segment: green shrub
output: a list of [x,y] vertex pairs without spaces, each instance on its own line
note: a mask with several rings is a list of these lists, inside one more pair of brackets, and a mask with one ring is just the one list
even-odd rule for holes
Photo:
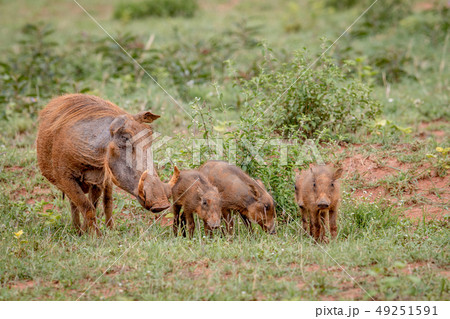
[[72,84],[71,72],[67,72],[68,64],[64,62],[64,55],[57,51],[56,46],[58,45],[50,38],[54,31],[51,26],[40,24],[27,24],[22,28],[20,37],[18,43],[18,50],[8,52],[6,59],[0,62],[0,100],[2,108],[0,110],[0,118],[6,119],[10,113],[25,111],[30,114],[37,114],[38,103],[39,98],[46,98],[63,91]]
[[324,4],[329,7],[335,8],[341,10],[348,9],[353,7],[361,1],[355,0],[324,0]]
[[412,13],[411,0],[387,0],[379,1],[374,4],[374,0],[323,0],[324,5],[339,10],[346,10],[354,8],[359,12],[363,12],[371,6],[367,13],[362,16],[360,21],[355,26],[352,31],[355,35],[366,35],[376,33],[386,28],[396,26],[400,20]]
[[[383,1],[379,1],[373,5],[367,13],[362,16],[361,21],[357,24],[353,30],[353,34],[362,36],[377,33],[387,28],[393,28],[397,26],[400,20],[406,17],[412,13],[411,0],[385,0]],[[366,0],[364,1],[359,1],[359,7],[362,11],[366,9],[374,2],[371,0]]]
[[198,9],[198,5],[197,0],[146,0],[138,2],[121,2],[116,8],[114,12],[114,18],[126,21],[133,19],[141,18],[149,16],[166,17],[176,17],[174,16],[192,17]]
[[422,12],[417,12],[410,15],[399,21],[399,27],[408,34],[416,36],[419,33],[423,34],[430,38],[433,44],[437,44],[445,41],[445,37],[448,35],[450,27],[450,8],[444,3],[442,4],[435,4],[433,9]]
[[[340,67],[331,58],[323,56],[318,64],[312,65],[314,60],[307,56],[305,51],[296,52],[294,57],[290,62],[277,65],[277,60],[267,55],[258,75],[249,80],[244,80],[241,84],[244,90],[247,118],[251,117],[255,121],[261,121],[273,131],[283,136],[297,136],[303,138],[314,138],[328,136],[336,136],[351,132],[373,120],[380,111],[380,103],[371,97],[371,88],[349,74],[348,70]],[[275,69],[271,69],[275,65]]]

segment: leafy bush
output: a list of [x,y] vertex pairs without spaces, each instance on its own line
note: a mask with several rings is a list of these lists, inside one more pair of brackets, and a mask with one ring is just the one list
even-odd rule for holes
[[275,70],[271,70],[271,66],[276,65],[278,61],[268,55],[258,75],[249,80],[244,80],[241,84],[244,88],[247,110],[246,118],[250,117],[257,121],[261,121],[272,130],[284,136],[298,136],[302,138],[308,138],[349,133],[373,120],[380,111],[380,104],[371,97],[371,88],[349,75],[348,70],[340,68],[331,58],[323,56],[319,66],[312,66],[313,59],[309,58],[304,50],[296,53],[292,61],[278,66]]
[[361,1],[355,0],[324,0],[325,5],[329,7],[335,8],[340,10],[352,8],[353,7]]
[[[412,11],[411,0],[386,0],[384,1],[379,1],[373,5],[369,11],[362,17],[360,22],[355,27],[353,33],[362,36],[377,33],[387,28],[391,28],[397,26],[400,20],[411,14]],[[362,10],[366,9],[374,2],[370,0],[359,1],[359,5]]]
[[147,16],[168,17],[182,16],[187,17],[192,17],[198,9],[198,5],[197,0],[146,0],[138,2],[121,2],[116,8],[114,12],[114,18],[126,21],[130,19],[142,18]]
[[[245,50],[253,48],[258,44],[257,37],[259,30],[259,26],[255,26],[249,25],[247,21],[243,20],[232,25],[231,28],[208,38],[194,41],[181,35],[180,33],[176,32],[174,37],[176,41],[160,49],[161,55],[161,59],[160,64],[168,73],[181,98],[187,101],[191,100],[198,96],[198,89],[199,85],[210,85],[211,82],[216,81],[223,82],[225,77],[225,69],[227,60]],[[251,72],[252,64],[250,64],[250,70],[247,64],[244,70],[240,70],[244,74],[254,74]],[[251,58],[257,60],[258,56]]]
[[22,36],[18,42],[18,50],[7,55],[7,59],[0,62],[0,101],[2,105],[8,104],[6,108],[1,108],[0,116],[5,119],[9,113],[24,110],[32,114],[36,113],[37,103],[39,98],[45,98],[61,92],[71,85],[72,81],[62,54],[58,53],[56,49],[56,43],[51,40],[51,36],[54,30],[51,26],[40,24],[36,25],[28,24],[22,28]]
[[407,16],[399,22],[399,25],[407,34],[416,35],[420,32],[430,38],[433,44],[437,44],[445,40],[445,38],[448,34],[450,27],[450,9],[446,3],[434,3],[432,9],[422,12],[417,12]]
[[373,5],[374,0],[341,0],[343,1],[335,0],[323,0],[325,5],[340,10],[347,10],[353,8],[357,8],[358,11],[362,12],[368,8],[373,4],[369,11],[361,17],[361,21],[352,29],[353,34],[362,36],[370,34],[376,33],[388,27],[393,27],[397,25],[400,20],[412,13],[411,0],[389,0],[379,1]]

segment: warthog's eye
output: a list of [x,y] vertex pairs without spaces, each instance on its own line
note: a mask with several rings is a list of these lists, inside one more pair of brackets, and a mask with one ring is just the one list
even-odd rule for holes
[[205,206],[207,205],[207,201],[206,200],[202,200],[201,203],[204,207]]
[[297,190],[297,185],[294,185],[295,190]]
[[314,189],[316,187],[316,183],[314,181],[313,185]]
[[334,187],[334,183],[331,183],[331,187]]

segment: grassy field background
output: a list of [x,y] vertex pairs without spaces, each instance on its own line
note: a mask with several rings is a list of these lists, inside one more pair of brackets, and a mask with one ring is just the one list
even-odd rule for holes
[[[172,138],[169,144],[172,162],[185,169],[198,166],[192,159],[193,138],[258,138],[255,130],[268,138],[287,138],[282,132],[306,132],[298,128],[297,118],[288,123],[284,120],[292,115],[277,102],[260,121],[256,120],[277,95],[292,83],[299,71],[295,67],[289,69],[295,55],[300,54],[294,65],[305,70],[373,2],[318,0],[317,1],[199,1],[193,17],[133,17],[133,4],[142,5],[140,1],[131,1],[131,6],[121,10],[121,1],[78,1],[177,101],[178,105],[121,51],[74,1],[0,1],[0,300],[449,300],[449,9],[445,1],[379,1],[332,47],[323,58],[332,59],[338,68],[327,67],[321,58],[295,89],[330,78],[329,86],[318,88],[322,94],[338,83],[336,91],[347,84],[348,95],[341,95],[350,106],[367,99],[356,97],[359,88],[371,90],[369,102],[380,111],[357,122],[355,129],[320,122],[320,116],[305,123],[317,123],[310,136],[294,135],[295,140],[311,138],[324,161],[343,166],[345,173],[337,239],[322,247],[302,232],[294,199],[294,166],[292,158],[286,166],[278,162],[280,151],[264,149],[264,159],[269,164],[261,165],[254,160],[243,166],[252,176],[261,178],[277,200],[278,232],[272,237],[254,226],[254,235],[248,233],[239,221],[235,235],[226,237],[215,234],[213,240],[205,237],[201,227],[192,239],[173,237],[170,216],[147,213],[131,196],[116,188],[114,194],[115,231],[101,226],[104,236],[96,238],[77,236],[71,225],[68,200],[38,172],[35,145],[38,112],[52,96],[81,91],[108,99],[130,112],[148,109],[163,116],[154,123],[154,130]],[[173,170],[170,162],[160,168],[160,175],[167,180]],[[323,102],[327,110],[339,112],[338,104]],[[202,149],[201,163],[211,155],[211,149]],[[339,69],[348,70],[339,81]],[[265,82],[264,75],[279,74]],[[304,48],[309,59],[301,60]],[[193,126],[191,116],[201,123]],[[342,122],[356,114],[346,114]],[[165,148],[157,156],[167,156]],[[308,97],[318,97],[310,90]]]

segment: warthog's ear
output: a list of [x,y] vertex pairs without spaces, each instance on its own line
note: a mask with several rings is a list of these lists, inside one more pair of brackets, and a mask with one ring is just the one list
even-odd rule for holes
[[145,112],[141,112],[133,116],[133,118],[137,121],[141,123],[151,123],[160,117],[160,115],[153,114],[152,112],[148,111],[143,111]]
[[111,136],[113,136],[120,132],[124,127],[125,125],[125,118],[121,116],[114,119],[114,120],[110,125],[110,132]]
[[168,183],[168,184],[171,188],[176,184],[179,179],[180,175],[180,172],[177,166],[174,166],[174,172],[169,182]]
[[258,189],[259,187],[252,184],[248,184],[253,195],[254,195],[255,199],[258,199],[260,196],[260,191]]
[[342,168],[337,168],[339,169],[336,169],[333,175],[333,180],[339,179],[342,176],[343,170]]

